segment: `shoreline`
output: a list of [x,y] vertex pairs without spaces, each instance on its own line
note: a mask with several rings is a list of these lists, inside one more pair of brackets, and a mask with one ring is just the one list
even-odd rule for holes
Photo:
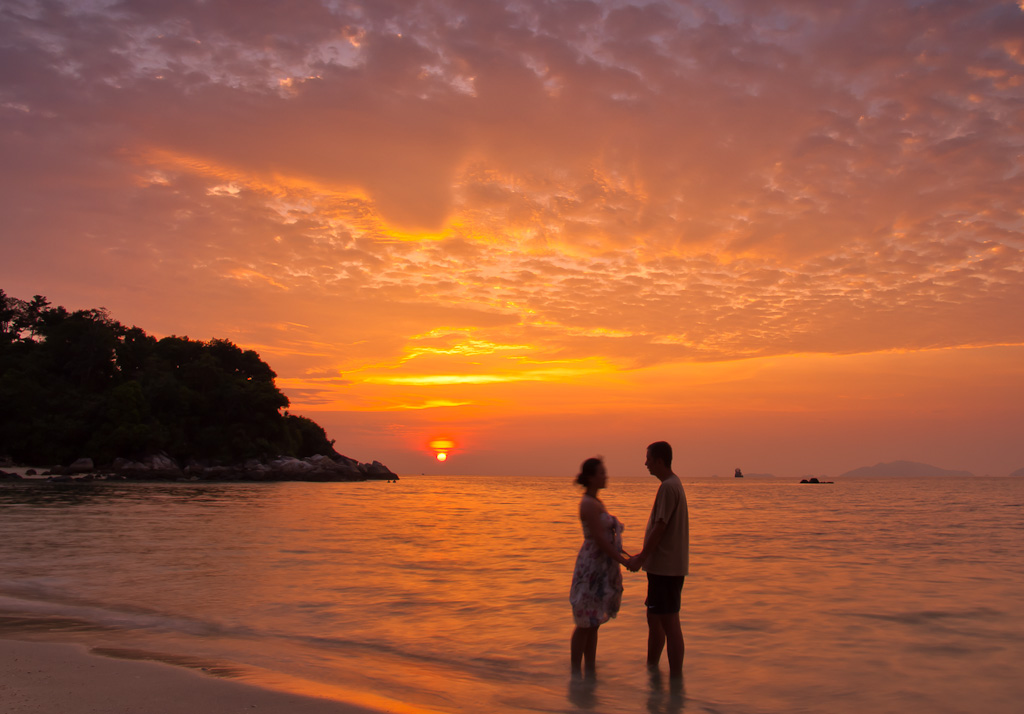
[[202,673],[190,668],[149,660],[115,658],[95,653],[83,645],[0,638],[0,654],[4,675],[0,682],[0,699],[5,702],[6,714],[65,714],[70,711],[85,712],[117,711],[162,714],[199,714],[253,710],[267,714],[380,714],[384,712],[414,712],[420,709],[396,702],[360,703],[270,688]]
[[266,467],[259,469],[249,469],[245,467],[215,467],[197,474],[186,470],[170,471],[141,470],[118,473],[110,470],[100,469],[79,473],[57,473],[45,467],[17,466],[0,467],[0,483],[15,484],[56,484],[60,485],[104,483],[125,484],[133,483],[142,484],[244,484],[301,482],[320,483],[341,483],[398,482],[400,477],[389,470],[386,474],[371,467],[367,472],[354,473],[317,470],[282,472],[269,471]]

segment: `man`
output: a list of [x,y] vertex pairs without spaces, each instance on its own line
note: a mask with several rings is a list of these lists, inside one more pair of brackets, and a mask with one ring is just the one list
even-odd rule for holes
[[642,567],[648,574],[648,592],[646,601],[649,632],[647,665],[657,669],[663,649],[667,649],[670,677],[681,678],[685,646],[679,616],[682,589],[689,562],[689,526],[687,502],[682,484],[671,468],[672,450],[668,442],[658,441],[647,448],[646,467],[661,483],[658,490],[647,526],[642,551],[629,560],[628,569],[634,572]]

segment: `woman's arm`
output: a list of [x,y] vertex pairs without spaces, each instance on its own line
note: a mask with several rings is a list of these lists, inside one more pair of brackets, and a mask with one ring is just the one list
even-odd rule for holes
[[621,565],[626,565],[628,558],[621,552],[616,551],[608,535],[607,529],[602,522],[601,517],[603,511],[600,503],[593,499],[583,499],[580,508],[580,518],[585,522],[594,541],[603,552]]

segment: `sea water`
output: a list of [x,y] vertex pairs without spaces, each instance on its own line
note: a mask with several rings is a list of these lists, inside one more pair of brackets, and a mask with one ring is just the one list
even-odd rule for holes
[[[0,637],[84,643],[102,654],[159,659],[269,686],[407,712],[839,712],[1018,712],[1024,699],[1024,479],[866,479],[807,486],[783,479],[683,479],[691,516],[691,571],[683,591],[682,623],[686,642],[685,677],[680,687],[646,670],[645,577],[626,572],[622,612],[600,630],[597,677],[577,682],[569,675],[569,579],[582,536],[576,512],[579,494],[570,479],[419,476],[397,482],[232,484],[24,483],[0,484]],[[658,481],[652,477],[617,478],[612,473],[603,501],[625,525],[625,548],[637,552]]]

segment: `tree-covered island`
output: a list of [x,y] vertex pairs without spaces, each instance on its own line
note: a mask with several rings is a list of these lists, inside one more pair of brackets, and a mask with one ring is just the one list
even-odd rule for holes
[[27,301],[11,297],[0,289],[0,456],[21,464],[56,466],[54,473],[67,472],[74,462],[89,458],[102,473],[125,478],[178,478],[231,480],[342,480],[398,478],[380,463],[362,464],[337,453],[322,427],[308,418],[288,413],[289,399],[274,385],[276,374],[253,350],[243,350],[227,340],[200,341],[174,336],[157,339],[138,327],[125,327],[102,309],[69,311],[38,295]]

